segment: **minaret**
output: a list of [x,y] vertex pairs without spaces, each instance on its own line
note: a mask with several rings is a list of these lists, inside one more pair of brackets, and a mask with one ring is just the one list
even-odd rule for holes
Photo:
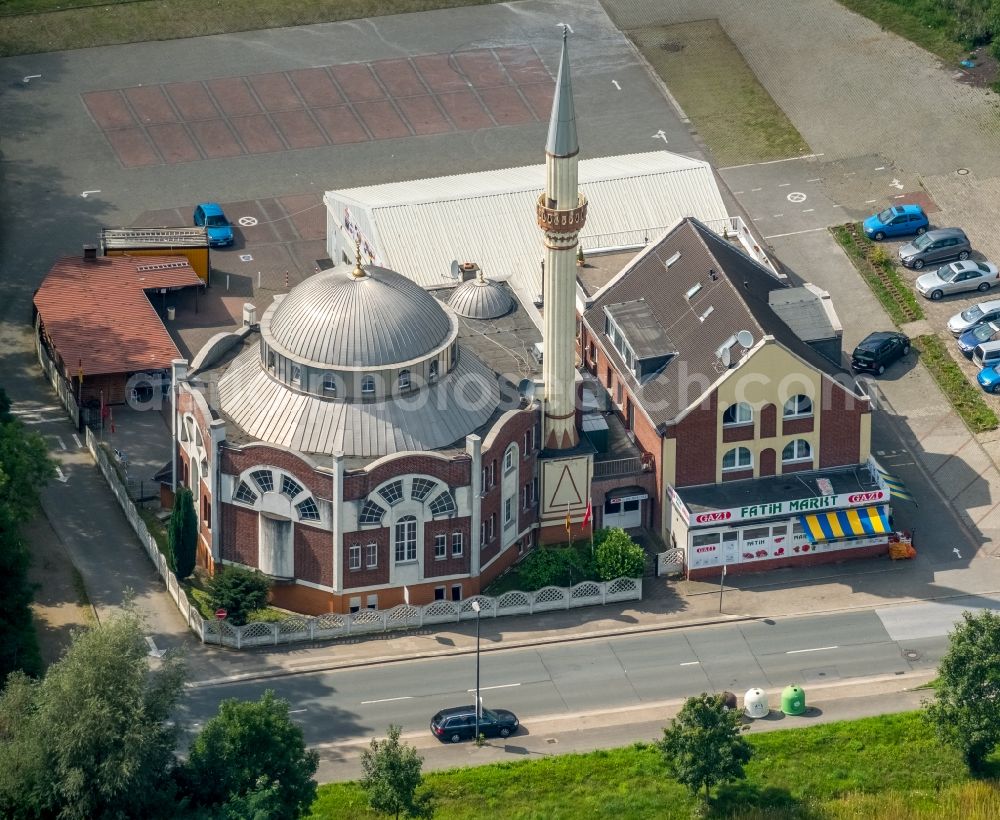
[[537,223],[544,232],[545,254],[543,293],[544,337],[543,371],[544,391],[544,418],[543,445],[546,450],[569,450],[579,444],[575,421],[575,401],[576,251],[579,233],[586,221],[587,201],[578,191],[578,145],[567,49],[567,28],[564,26],[562,50],[546,145],[546,189],[537,202]]

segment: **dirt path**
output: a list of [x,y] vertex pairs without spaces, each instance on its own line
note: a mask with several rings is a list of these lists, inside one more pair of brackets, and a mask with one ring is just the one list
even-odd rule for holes
[[29,575],[30,580],[37,585],[32,606],[41,657],[46,667],[58,659],[69,645],[73,629],[88,626],[94,623],[94,615],[78,572],[68,556],[64,547],[45,516],[40,513],[23,531],[23,536],[30,546],[33,560]]

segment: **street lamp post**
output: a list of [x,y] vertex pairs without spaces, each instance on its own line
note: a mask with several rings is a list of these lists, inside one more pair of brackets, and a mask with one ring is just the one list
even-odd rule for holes
[[478,600],[473,600],[471,605],[477,616],[476,643],[476,691],[475,695],[476,699],[475,704],[475,738],[478,743],[480,733],[480,717],[481,713],[480,684],[480,631],[481,607]]

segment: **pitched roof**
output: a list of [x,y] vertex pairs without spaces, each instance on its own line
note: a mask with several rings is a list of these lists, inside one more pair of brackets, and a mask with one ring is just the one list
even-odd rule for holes
[[[657,242],[647,247],[604,288],[596,293],[583,316],[594,335],[604,338],[604,347],[619,373],[624,374],[632,394],[655,425],[668,424],[698,398],[698,378],[704,378],[702,385],[715,383],[724,371],[719,368],[717,351],[742,329],[750,332],[756,342],[767,335],[820,371],[833,377],[845,371],[801,340],[769,306],[769,292],[789,287],[740,250],[694,218],[685,218]],[[649,337],[653,326],[647,318],[637,336],[645,352],[658,344],[664,354],[676,351],[661,371],[639,383],[605,334],[605,307],[611,308],[612,315],[621,312],[613,307],[641,299],[645,309],[663,331],[659,342]],[[629,327],[621,328],[629,340]]]
[[76,375],[80,366],[85,376],[165,368],[180,354],[145,292],[151,289],[174,289],[203,284],[185,258],[173,256],[103,257],[87,260],[79,256],[59,258],[33,298],[48,337],[63,361],[67,375]]

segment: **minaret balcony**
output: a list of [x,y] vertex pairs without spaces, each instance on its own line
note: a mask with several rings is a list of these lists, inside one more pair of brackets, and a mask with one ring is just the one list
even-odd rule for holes
[[579,233],[586,221],[588,203],[584,194],[578,194],[578,206],[571,209],[558,209],[547,206],[548,196],[544,193],[538,197],[536,212],[538,226],[543,230],[549,233]]

